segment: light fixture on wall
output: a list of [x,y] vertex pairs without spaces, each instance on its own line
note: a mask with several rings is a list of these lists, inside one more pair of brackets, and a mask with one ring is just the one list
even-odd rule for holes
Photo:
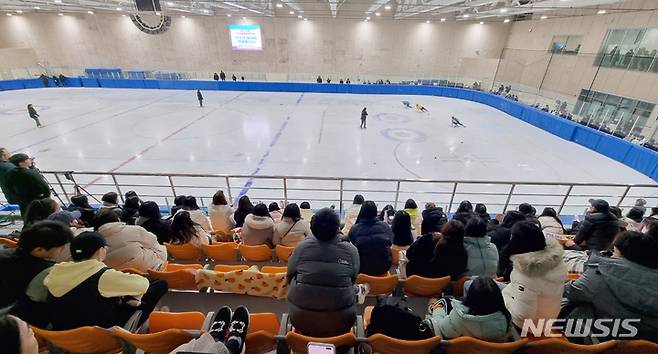
[[126,15],[124,14],[122,14],[122,17],[126,17]]
[[306,18],[304,18],[303,21],[308,21],[308,19]]
[[24,12],[21,10],[16,10],[17,15],[18,14],[22,14]]
[[87,11],[88,14],[93,15],[94,13],[94,12],[90,10],[91,11]]
[[155,14],[156,16],[160,16],[162,14],[160,12],[156,12]]
[[376,12],[375,15],[377,16],[381,16],[381,13],[380,12]]
[[506,19],[502,22],[507,23],[511,22],[510,21],[510,19]]
[[430,20],[426,20],[425,22],[426,24],[430,24],[432,22]]
[[232,17],[232,15],[230,14],[225,15],[228,17]]
[[371,17],[369,16],[365,18],[368,20],[371,20]]
[[606,10],[599,10],[598,9],[597,14],[601,15],[602,14],[606,14]]
[[283,8],[283,4],[279,3],[277,3],[276,6],[278,8]]
[[14,15],[10,13],[6,13],[6,16],[11,17]]
[[181,18],[186,18],[186,16],[185,15],[181,15]]
[[296,13],[294,11],[290,11],[289,13],[290,15],[294,15]]
[[385,10],[391,10],[391,6],[390,5],[386,5],[385,8]]
[[468,18],[471,16],[469,14],[465,14],[464,13],[463,18]]
[[298,15],[298,19],[302,19],[304,17],[302,15]]
[[508,10],[505,8],[501,8],[500,11],[500,13],[506,13]]
[[364,22],[368,22],[368,19],[364,19]]
[[545,15],[544,15],[539,18],[542,20],[546,19],[549,17]]
[[116,10],[118,11],[122,11],[122,8],[121,7],[117,7]]
[[210,12],[209,10],[205,9],[202,11],[207,14]]
[[442,18],[441,17],[440,22],[445,22],[446,20],[446,18]]
[[64,16],[64,14],[62,13],[58,13],[59,16]]
[[38,6],[34,6],[33,9],[38,10],[42,9]]
[[479,22],[480,25],[484,25],[484,22],[482,21]]

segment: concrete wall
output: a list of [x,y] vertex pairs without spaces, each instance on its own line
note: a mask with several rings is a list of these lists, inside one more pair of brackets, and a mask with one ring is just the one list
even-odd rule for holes
[[[160,35],[148,35],[139,31],[128,18],[115,14],[67,14],[61,17],[54,14],[25,14],[20,16],[0,17],[0,48],[33,48],[39,60],[49,66],[96,67],[117,67],[139,69],[213,72],[222,69],[227,72],[287,73],[293,80],[303,72],[310,75],[373,76],[382,78],[455,77],[460,71],[474,75],[493,76],[495,68],[491,61],[498,59],[507,38],[511,26],[507,24],[440,23],[377,21],[369,22],[325,19],[304,21],[285,18],[261,18],[250,20],[196,16],[184,18],[175,15],[170,31]],[[259,23],[262,27],[264,51],[256,52],[232,51],[227,24],[236,23]],[[468,67],[462,69],[462,60]]]

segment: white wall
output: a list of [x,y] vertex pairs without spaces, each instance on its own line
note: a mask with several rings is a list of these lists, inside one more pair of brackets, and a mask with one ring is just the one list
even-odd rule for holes
[[[285,18],[261,18],[246,21],[221,17],[173,17],[170,31],[160,35],[148,35],[139,31],[128,18],[113,14],[82,15],[26,14],[18,16],[0,18],[0,48],[33,48],[41,62],[51,66],[96,67],[117,67],[139,69],[213,72],[222,69],[227,72],[297,73],[375,76],[383,78],[402,77],[420,78],[425,77],[453,78],[459,72],[462,60],[466,59],[469,68],[460,69],[467,72],[475,65],[477,73],[492,76],[496,67],[491,65],[491,59],[497,59],[505,43],[510,26],[506,24],[439,23],[378,21],[367,22],[329,19],[304,21]],[[264,50],[259,52],[246,52],[232,51],[228,31],[228,23],[260,23],[263,31]]]

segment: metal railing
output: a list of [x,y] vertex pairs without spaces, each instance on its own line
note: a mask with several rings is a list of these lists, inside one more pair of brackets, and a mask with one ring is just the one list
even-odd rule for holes
[[422,210],[426,202],[432,202],[450,212],[454,212],[462,199],[485,204],[490,213],[505,212],[524,202],[533,204],[541,212],[542,207],[554,207],[560,215],[581,214],[587,206],[589,198],[600,198],[622,208],[631,207],[637,198],[647,199],[649,206],[658,205],[658,184],[614,184],[547,182],[442,180],[299,176],[264,176],[209,174],[107,172],[41,171],[56,192],[67,203],[76,193],[85,193],[98,200],[106,192],[115,191],[121,196],[122,203],[124,193],[130,190],[136,191],[142,200],[152,200],[163,206],[170,207],[174,197],[181,195],[191,195],[196,197],[202,206],[209,205],[215,192],[222,189],[233,205],[241,195],[249,195],[253,202],[279,202],[284,205],[291,202],[309,201],[314,209],[332,205],[342,212],[349,206],[354,195],[361,194],[367,199],[377,202],[380,209],[388,203],[396,209],[402,208],[408,198],[413,198]]

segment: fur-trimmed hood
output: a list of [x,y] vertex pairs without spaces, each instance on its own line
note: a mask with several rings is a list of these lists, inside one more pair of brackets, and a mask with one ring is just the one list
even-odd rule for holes
[[510,258],[513,263],[513,269],[532,277],[542,276],[554,269],[562,263],[563,263],[563,248],[557,240],[550,238],[546,240],[546,246],[544,250],[514,255],[510,257]]

